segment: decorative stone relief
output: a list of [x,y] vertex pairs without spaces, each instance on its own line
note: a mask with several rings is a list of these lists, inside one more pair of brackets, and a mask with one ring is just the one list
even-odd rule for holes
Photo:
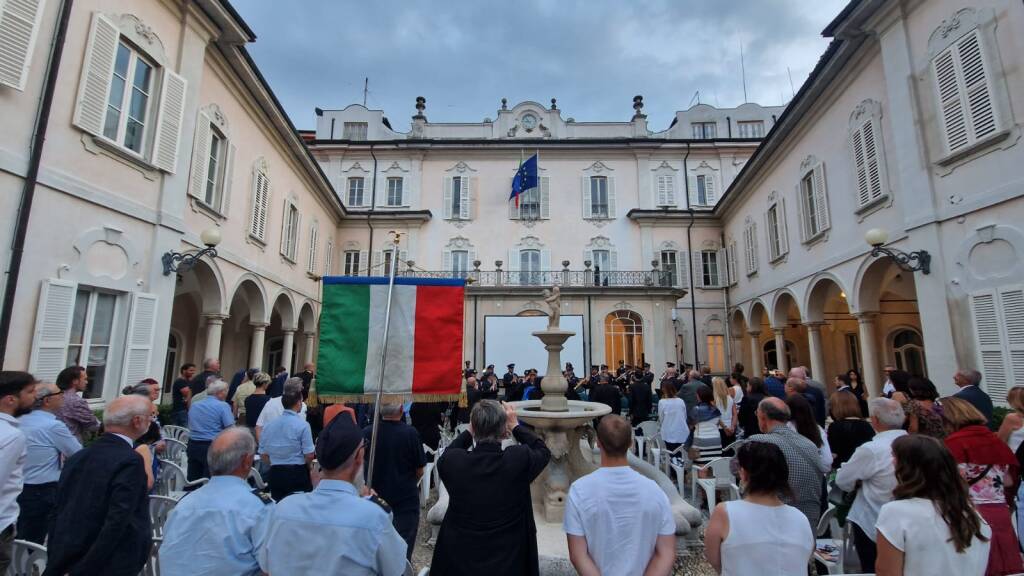
[[448,243],[445,247],[449,249],[472,249],[472,242],[467,238],[458,236],[457,237],[451,238]]
[[613,305],[614,310],[634,310],[634,305],[626,301],[620,301]]
[[592,238],[586,247],[589,249],[597,249],[610,248],[612,247],[612,243],[609,238],[602,236],[599,236]]
[[592,172],[598,174],[604,171],[615,171],[603,163],[602,161],[598,160],[584,170],[586,172]]
[[72,246],[77,256],[76,263],[62,265],[59,272],[61,278],[87,282],[98,287],[131,290],[143,284],[142,279],[134,277],[134,272],[138,267],[141,252],[137,248],[134,243],[129,240],[121,229],[109,225],[87,230],[78,236]]
[[819,163],[815,155],[808,155],[801,163],[799,169],[800,173],[803,174],[810,171],[811,169]]

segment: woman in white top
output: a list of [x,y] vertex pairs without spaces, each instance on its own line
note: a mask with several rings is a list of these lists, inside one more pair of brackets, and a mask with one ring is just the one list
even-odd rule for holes
[[1024,386],[1015,386],[1009,390],[1006,399],[1013,411],[1006,414],[998,431],[998,435],[1003,441],[1007,443],[1011,451],[1016,452],[1019,447],[1024,440]]
[[744,393],[745,380],[741,374],[735,372],[730,375],[728,384],[730,393],[733,398],[734,402],[738,407],[742,400]]
[[689,428],[687,416],[687,408],[684,401],[676,396],[677,390],[673,381],[669,380],[662,383],[662,393],[663,397],[657,404],[658,419],[660,424],[660,433],[668,451],[672,452],[689,439]]
[[791,413],[791,419],[787,422],[787,426],[813,442],[819,450],[819,456],[824,468],[831,469],[834,457],[827,440],[827,434],[815,421],[812,407],[807,399],[802,394],[792,394],[785,399]]
[[735,440],[736,430],[736,420],[737,408],[734,398],[730,393],[724,379],[715,376],[712,380],[715,404],[721,415],[720,417],[721,421],[720,436],[723,447],[729,445]]
[[897,485],[893,492],[894,500],[882,506],[876,523],[878,554],[875,568],[878,576],[955,574],[967,576],[984,574],[988,565],[991,530],[975,510],[953,457],[940,440],[916,434],[897,438],[892,445]]
[[788,466],[780,448],[773,444],[753,441],[742,444],[737,450],[736,456],[744,499],[717,504],[705,532],[705,558],[722,576],[766,576],[806,574],[808,561],[814,549],[815,541],[806,516],[797,509],[782,502],[779,494],[791,494]]

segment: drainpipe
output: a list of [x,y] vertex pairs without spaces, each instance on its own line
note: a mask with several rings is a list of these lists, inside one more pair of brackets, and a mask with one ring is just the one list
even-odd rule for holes
[[588,357],[589,363],[586,367],[588,371],[587,373],[589,376],[589,367],[594,364],[593,357],[593,348],[592,325],[592,319],[591,296],[587,295],[587,332],[586,336],[588,353],[589,359]]
[[[373,245],[374,229],[371,220],[371,216],[375,209],[376,201],[376,188],[377,170],[378,162],[373,150],[372,142],[369,147],[370,154],[373,159],[373,174],[371,180],[371,206],[366,218],[367,225],[369,230],[369,244],[367,254],[368,261],[367,264],[367,276],[372,276]],[[392,263],[393,267],[398,263]]]
[[63,0],[57,21],[37,116],[30,151],[30,160],[24,183],[15,229],[2,307],[0,311],[0,366],[6,367],[5,361],[22,259],[38,177],[44,145],[68,27],[73,4],[73,0]]
[[695,309],[694,277],[692,251],[692,241],[691,230],[695,219],[695,215],[689,201],[689,180],[687,172],[687,164],[690,153],[690,145],[688,142],[686,152],[683,161],[684,181],[686,204],[686,210],[690,217],[687,227],[687,255],[690,261],[687,263],[690,301],[690,306],[691,320],[693,328],[693,335],[694,366],[696,369],[699,365],[699,349],[696,336],[697,336],[696,314]]
[[[725,330],[725,341],[723,344],[724,348],[730,352],[726,356],[726,374],[732,373],[731,367],[736,363],[733,362],[731,346],[731,330],[729,314],[729,295],[728,291],[729,283],[729,258],[728,247],[725,242],[724,228],[720,234],[721,243],[726,260],[725,275],[727,281],[722,289],[723,297],[723,314]],[[721,279],[721,270],[719,273]]]

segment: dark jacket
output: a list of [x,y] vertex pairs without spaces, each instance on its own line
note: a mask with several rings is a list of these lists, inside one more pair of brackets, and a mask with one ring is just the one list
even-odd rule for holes
[[450,495],[449,505],[438,534],[430,569],[431,576],[535,576],[539,574],[538,550],[530,487],[530,483],[540,475],[550,459],[550,452],[542,440],[525,426],[519,426],[512,432],[519,443],[503,450],[498,443],[483,443],[470,450],[473,445],[472,437],[467,431],[460,434],[446,449],[437,464],[440,477]]
[[441,438],[440,427],[443,422],[443,414],[446,404],[437,402],[415,402],[410,406],[409,413],[412,426],[417,430],[423,443],[437,451]]
[[745,437],[761,433],[756,414],[757,405],[766,397],[762,394],[758,393],[748,393],[743,396],[740,402],[737,416],[740,426],[744,431]]
[[194,396],[206,390],[206,382],[209,377],[214,376],[220,376],[217,372],[206,370],[204,370],[194,377],[190,383],[191,395]]
[[91,445],[69,458],[61,474],[54,515],[51,519],[47,543],[48,557],[45,575],[54,576],[67,574],[76,575],[137,576],[147,561],[152,543],[145,470],[142,458],[123,438],[105,433]]
[[612,384],[597,384],[592,389],[589,396],[589,401],[605,404],[611,408],[611,414],[617,415],[621,413],[621,395],[618,387]]
[[954,396],[969,402],[984,415],[991,429],[993,420],[993,404],[991,399],[987,393],[977,386],[969,385],[961,388]]
[[634,382],[629,388],[629,403],[633,426],[637,426],[641,422],[649,420],[653,402],[653,394],[649,383],[645,380],[641,379]]
[[826,422],[827,412],[825,396],[821,390],[813,386],[808,385],[803,395],[807,398],[812,408],[815,420],[819,426],[824,427]]
[[284,386],[289,377],[288,372],[282,372],[282,373],[274,377],[270,385],[268,385],[267,394],[272,398],[279,397],[283,395]]

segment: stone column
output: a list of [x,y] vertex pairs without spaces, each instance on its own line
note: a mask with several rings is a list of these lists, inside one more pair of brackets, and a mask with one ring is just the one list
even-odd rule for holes
[[312,363],[314,360],[314,344],[315,332],[304,332],[305,339],[304,354],[304,363]]
[[[249,367],[257,367],[262,366],[266,327],[269,325],[266,323],[252,323],[253,334],[248,368]],[[277,367],[268,367],[269,371]]]
[[872,396],[877,397],[881,395],[881,385],[875,324],[876,312],[866,312],[853,315],[858,319],[860,347],[864,382],[868,391]]
[[292,366],[294,339],[295,329],[286,329],[282,331],[283,337],[282,364],[290,373],[293,372]]
[[731,345],[730,352],[731,364],[727,366],[728,371],[731,373],[733,366],[738,362],[743,363],[746,368],[747,364],[744,362],[742,346],[743,348],[743,338],[734,334],[731,339]]
[[784,332],[784,327],[777,328],[773,328],[774,338],[776,345],[776,354],[777,368],[783,372],[783,374],[788,374],[789,368],[790,368],[787,363]]
[[747,331],[751,339],[751,363],[749,375],[751,377],[761,377],[762,367],[762,353],[759,339],[760,331]]
[[220,359],[220,354],[223,322],[228,316],[216,314],[208,314],[204,316],[206,323],[206,339],[204,355],[201,361],[205,362],[208,359]]
[[810,358],[810,366],[813,378],[825,384],[827,388],[831,388],[829,380],[825,375],[825,371],[822,344],[821,335],[821,327],[824,323],[816,322],[805,323],[808,333],[808,343]]

